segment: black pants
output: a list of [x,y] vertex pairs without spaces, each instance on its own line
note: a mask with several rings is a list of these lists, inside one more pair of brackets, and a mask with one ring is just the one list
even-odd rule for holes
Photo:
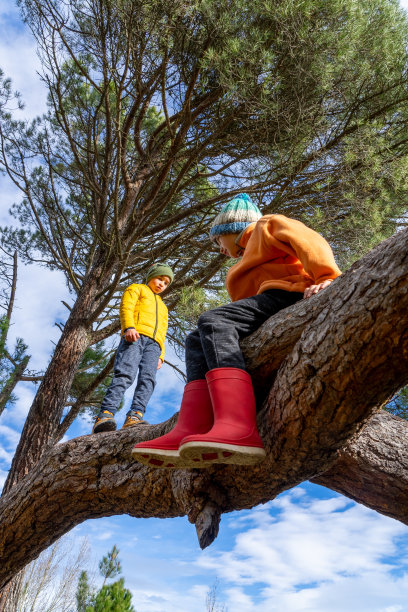
[[260,294],[234,302],[206,312],[199,317],[197,329],[187,336],[185,346],[187,378],[188,382],[204,378],[207,371],[221,367],[233,367],[245,370],[245,363],[238,341],[252,333],[262,325],[272,315],[302,299],[303,293],[293,292],[277,289],[270,289]]

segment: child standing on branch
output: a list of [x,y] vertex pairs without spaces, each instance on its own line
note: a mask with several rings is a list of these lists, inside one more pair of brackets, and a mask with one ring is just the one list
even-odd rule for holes
[[166,467],[206,467],[215,463],[254,464],[262,460],[265,455],[263,444],[257,430],[255,397],[250,376],[247,372],[239,343],[242,338],[251,334],[272,315],[303,298],[307,298],[328,286],[341,273],[335,262],[331,248],[323,237],[297,220],[274,214],[263,216],[247,194],[240,194],[225,206],[214,220],[209,237],[218,244],[222,254],[234,258],[242,258],[227,272],[226,287],[233,302],[202,314],[199,318],[197,329],[188,335],[185,346],[187,381],[176,426],[166,435],[136,445],[131,453],[137,460],[149,466]]
[[123,294],[120,307],[121,339],[115,358],[113,379],[102,402],[99,413],[95,421],[92,433],[96,433],[116,430],[115,414],[128,387],[132,385],[138,372],[138,379],[130,409],[127,413],[124,427],[147,423],[143,418],[147,404],[155,388],[157,370],[161,368],[164,360],[164,345],[168,322],[168,311],[159,294],[163,292],[174,279],[174,274],[170,267],[164,264],[159,263],[154,265],[147,271],[146,284],[131,284]]

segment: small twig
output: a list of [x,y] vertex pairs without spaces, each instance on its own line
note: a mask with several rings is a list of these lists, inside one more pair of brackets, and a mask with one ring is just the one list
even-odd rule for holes
[[166,359],[164,363],[170,366],[171,367],[181,375],[184,381],[186,381],[187,380],[186,375],[183,371],[179,369],[176,365],[172,363],[167,360]]

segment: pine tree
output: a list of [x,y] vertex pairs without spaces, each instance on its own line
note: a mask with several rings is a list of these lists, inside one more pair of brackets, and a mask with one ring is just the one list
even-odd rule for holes
[[[19,0],[25,20],[37,39],[49,96],[49,112],[31,125],[16,120],[0,99],[1,164],[23,196],[12,211],[20,226],[5,229],[2,236],[10,249],[17,248],[25,262],[35,262],[62,271],[72,292],[72,304],[59,341],[30,410],[4,490],[6,495],[47,454],[58,451],[61,421],[74,379],[87,349],[118,331],[116,304],[125,284],[140,277],[156,257],[165,258],[177,269],[177,279],[167,296],[173,330],[177,330],[176,306],[183,286],[219,288],[221,263],[205,235],[219,205],[241,191],[249,191],[265,213],[281,213],[304,220],[327,236],[347,262],[393,232],[406,208],[408,166],[407,65],[408,20],[396,0],[305,0],[301,2],[170,0],[164,3],[139,0],[69,0]],[[19,543],[13,535],[6,540],[18,549],[10,557],[17,568]],[[10,101],[10,89],[1,81],[0,96]],[[313,438],[323,444],[330,436],[317,434]]]
[[87,571],[83,570],[80,575],[78,580],[78,584],[76,594],[77,612],[86,612],[87,607],[89,606],[93,597],[93,594],[89,584]]
[[135,612],[135,610],[131,603],[132,596],[129,590],[124,587],[124,580],[122,577],[120,580],[111,584],[103,586],[96,596],[94,602],[86,608],[86,612]]
[[78,612],[135,612],[131,602],[132,595],[129,590],[124,587],[124,578],[110,584],[106,584],[107,581],[116,577],[120,574],[122,570],[119,558],[119,551],[115,544],[112,549],[107,555],[103,557],[99,563],[99,571],[104,580],[101,589],[90,597],[89,587],[87,581],[86,572],[82,572],[85,576],[81,574],[82,582],[78,582],[77,600],[80,593],[81,595],[81,605],[84,605],[87,598],[88,604],[84,607],[78,608]]
[[105,556],[102,559],[99,563],[99,570],[104,579],[103,586],[104,586],[107,580],[114,578],[120,574],[122,570],[120,561],[118,557],[119,551],[115,544],[111,551]]

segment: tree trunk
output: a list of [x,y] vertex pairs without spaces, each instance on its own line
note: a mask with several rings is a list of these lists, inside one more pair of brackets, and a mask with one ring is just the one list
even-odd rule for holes
[[69,324],[65,329],[58,343],[53,357],[28,414],[4,489],[4,493],[8,492],[34,466],[54,440],[54,435],[59,423],[64,405],[76,370],[87,347],[87,330],[75,317],[70,317]]
[[[0,500],[0,555],[4,561],[0,573],[0,584],[4,584],[20,569],[56,539],[85,519],[124,513],[137,517],[169,517],[185,515],[195,524],[201,545],[205,546],[216,536],[221,513],[250,507],[272,499],[281,492],[307,479],[311,479],[406,523],[408,502],[408,455],[405,442],[408,432],[408,422],[379,411],[382,403],[408,381],[408,329],[406,323],[408,300],[408,274],[407,232],[401,232],[378,247],[320,294],[297,304],[272,318],[245,343],[245,354],[258,389],[271,388],[259,415],[259,425],[267,452],[266,460],[256,467],[214,466],[208,469],[164,471],[147,468],[129,460],[132,443],[160,435],[172,427],[175,418],[163,424],[136,430],[129,429],[98,436],[85,436],[51,448],[30,473]],[[273,337],[273,349],[268,343]]]
[[[3,496],[15,486],[17,482],[27,474],[54,442],[54,437],[61,419],[63,408],[77,368],[88,345],[87,328],[84,324],[83,310],[79,301],[78,307],[74,307],[66,324],[51,361],[28,414],[3,490]],[[21,585],[21,581],[18,574],[0,594],[0,612],[18,612],[17,607]]]
[[[49,448],[56,442],[56,438],[66,400],[77,368],[89,343],[89,332],[93,329],[88,317],[95,307],[95,296],[101,285],[99,266],[95,266],[87,276],[73,308],[69,316],[52,358],[31,406],[3,489],[3,495],[10,491],[17,482],[27,474]],[[17,610],[16,606],[21,585],[17,575],[0,594],[0,612],[13,612]]]
[[20,479],[27,474],[47,450],[49,446],[55,443],[55,435],[58,429],[67,397],[77,368],[89,343],[88,335],[92,328],[92,324],[89,320],[90,315],[95,308],[95,295],[101,291],[100,268],[96,265],[86,279],[65,325],[64,329],[28,414],[3,492],[7,493]]

